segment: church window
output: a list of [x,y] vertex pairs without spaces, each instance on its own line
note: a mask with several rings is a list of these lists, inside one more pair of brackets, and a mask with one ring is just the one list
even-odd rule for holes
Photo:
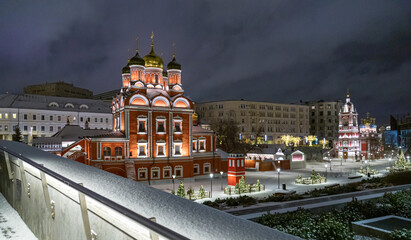
[[205,174],[210,173],[210,163],[205,163],[203,166],[203,173]]
[[174,156],[182,156],[182,142],[175,142],[174,145]]
[[165,127],[166,119],[156,119],[156,129],[158,134],[165,134],[166,132]]
[[168,167],[164,167],[163,170],[163,178],[171,178],[171,167],[167,166]]
[[109,147],[104,147],[103,150],[103,156],[111,156],[111,148]]
[[197,152],[197,140],[194,139],[192,142],[192,152]]
[[199,164],[193,164],[193,169],[194,175],[198,175],[199,173]]
[[147,130],[147,118],[144,116],[139,116],[137,122],[137,126],[138,124],[137,128],[138,128],[137,130],[138,134],[145,134],[147,133],[146,128]]
[[199,148],[200,152],[202,152],[206,151],[206,139],[200,139],[199,142]]
[[181,134],[182,132],[182,119],[174,119],[174,133],[177,134]]
[[147,157],[147,142],[143,140],[140,140],[137,144],[138,153],[138,157]]
[[165,147],[166,143],[164,142],[158,142],[157,145],[157,156],[160,157],[165,156]]
[[160,168],[158,167],[153,167],[151,170],[151,178],[154,179],[159,179],[160,177]]
[[147,179],[147,168],[139,168],[138,171],[138,178],[139,180],[143,180]]
[[158,84],[158,75],[155,75],[155,83]]
[[175,169],[175,176],[177,177],[181,177],[179,178],[183,177],[183,166],[176,166]]
[[115,156],[122,156],[122,148],[120,147],[115,147]]

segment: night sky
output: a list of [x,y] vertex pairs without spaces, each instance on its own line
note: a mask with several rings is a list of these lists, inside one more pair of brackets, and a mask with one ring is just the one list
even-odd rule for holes
[[162,55],[165,65],[172,59],[172,42],[176,43],[176,58],[182,65],[182,82],[186,94],[196,102],[229,99],[241,99],[287,103],[311,100],[345,100],[346,89],[350,88],[351,98],[363,118],[366,111],[376,118],[378,123],[389,122],[389,115],[411,113],[411,1],[402,0],[394,1],[245,1],[99,1],[72,0],[68,1],[0,1],[0,92],[22,93],[24,86],[37,83],[63,81],[92,90],[95,94],[121,87],[121,69],[134,54],[137,45],[135,39],[139,37],[138,47],[142,56],[149,52],[151,31],[155,34],[154,40],[156,54]]

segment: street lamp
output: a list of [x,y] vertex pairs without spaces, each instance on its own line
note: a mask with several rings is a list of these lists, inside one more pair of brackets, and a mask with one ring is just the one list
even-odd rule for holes
[[278,189],[280,189],[280,168],[277,168],[278,176]]
[[221,190],[223,190],[223,173],[225,172],[221,171],[220,170],[221,180]]
[[212,183],[213,177],[213,173],[210,173],[211,185],[210,198],[212,198]]
[[174,181],[176,177],[176,175],[172,175],[173,189],[174,195],[175,193],[175,181]]
[[368,175],[368,170],[367,165],[368,161],[366,160],[364,161],[365,163],[366,175]]
[[392,161],[391,163],[392,159],[390,156],[389,161],[390,167],[390,171],[392,167]]
[[327,177],[328,173],[327,175],[327,169],[328,165],[327,164],[323,165],[325,166],[325,179],[326,177],[325,182],[327,182]]

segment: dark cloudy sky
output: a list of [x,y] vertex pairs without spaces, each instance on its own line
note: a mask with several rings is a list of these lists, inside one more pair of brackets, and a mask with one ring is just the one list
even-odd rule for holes
[[149,52],[151,30],[155,32],[155,51],[162,55],[166,65],[171,59],[173,41],[177,46],[177,60],[183,65],[183,85],[187,95],[196,101],[205,101],[240,98],[288,103],[303,100],[336,99],[344,100],[346,89],[350,89],[352,100],[361,114],[368,112],[377,117],[378,122],[387,122],[390,114],[402,114],[411,112],[411,0],[385,1],[271,1],[100,1],[73,0],[67,1],[14,1],[0,2],[0,92],[20,93],[27,84],[60,81],[70,82],[98,93],[118,88],[121,84],[121,69],[134,53],[136,46],[135,39],[138,35],[140,52],[143,56]]

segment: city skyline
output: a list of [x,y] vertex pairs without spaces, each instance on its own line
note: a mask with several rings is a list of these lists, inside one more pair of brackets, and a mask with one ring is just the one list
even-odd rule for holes
[[[227,99],[240,99],[286,103],[314,100],[344,100],[346,89],[350,89],[351,99],[355,102],[361,119],[367,111],[377,118],[377,123],[388,123],[390,115],[405,114],[409,112],[411,100],[409,92],[411,69],[411,57],[409,43],[411,38],[410,3],[389,1],[339,2],[320,1],[299,3],[278,1],[255,4],[244,2],[233,3],[216,1],[195,3],[185,2],[161,2],[97,3],[75,1],[70,3],[60,2],[50,3],[40,2],[24,5],[17,2],[2,3],[0,33],[3,37],[0,53],[0,85],[2,92],[21,93],[25,85],[49,82],[64,81],[92,90],[95,94],[119,88],[121,69],[134,54],[137,45],[135,39],[139,36],[138,47],[142,56],[149,52],[151,31],[155,33],[154,42],[156,52],[161,55],[165,63],[171,61],[173,50],[172,43],[176,42],[176,59],[182,66],[186,94],[197,102]],[[155,13],[143,9],[157,9]]]

